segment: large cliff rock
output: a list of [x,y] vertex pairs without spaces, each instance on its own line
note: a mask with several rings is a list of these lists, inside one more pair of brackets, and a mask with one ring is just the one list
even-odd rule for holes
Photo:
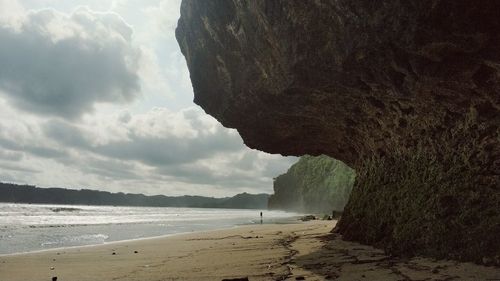
[[353,185],[355,177],[355,171],[338,160],[323,155],[321,156],[302,156],[299,161],[290,167],[287,172],[275,178],[273,184],[274,194],[269,197],[268,207],[271,209],[277,209],[307,213],[330,214],[334,211],[342,212],[349,198]]
[[424,254],[490,263],[500,263],[500,101],[500,0],[471,0],[329,0],[302,1],[276,0],[221,0],[207,1],[183,0],[177,32],[177,38],[188,65],[197,103],[226,126],[238,129],[247,146],[269,152],[288,155],[325,154],[341,160],[357,170],[358,175],[352,195],[337,229],[345,238],[378,245],[394,253],[409,254]]

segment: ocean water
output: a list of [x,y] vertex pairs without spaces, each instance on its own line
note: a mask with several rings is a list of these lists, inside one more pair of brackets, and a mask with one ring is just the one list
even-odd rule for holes
[[[227,228],[239,225],[260,223],[260,210],[218,209],[199,208],[143,207],[84,206],[74,205],[52,205],[0,203],[0,254],[7,254],[33,251],[65,247],[102,244],[108,242],[159,236],[198,231]],[[264,223],[282,223],[294,221],[298,214],[276,211],[263,210],[264,216]]]

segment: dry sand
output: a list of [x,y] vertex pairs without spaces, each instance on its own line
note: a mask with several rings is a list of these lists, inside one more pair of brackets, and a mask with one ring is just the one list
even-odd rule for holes
[[423,258],[404,259],[388,257],[381,251],[368,246],[342,241],[338,235],[328,233],[334,226],[335,221],[314,221],[300,224],[247,226],[231,229],[121,242],[95,246],[61,249],[34,253],[4,256],[0,256],[0,281],[49,281],[56,275],[59,281],[80,281],[135,280],[140,281],[193,280],[218,280],[247,277],[251,280],[380,280],[500,280],[500,268],[480,266],[469,263],[460,263],[452,261],[439,261]]

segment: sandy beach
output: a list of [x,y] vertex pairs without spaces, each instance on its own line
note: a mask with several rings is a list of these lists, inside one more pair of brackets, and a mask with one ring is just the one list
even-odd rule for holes
[[277,224],[244,226],[230,229],[186,234],[165,237],[119,242],[101,245],[62,249],[16,255],[0,256],[0,281],[36,281],[51,280],[54,276],[59,281],[98,281],[114,280],[133,281],[196,280],[218,280],[240,278],[251,280],[422,280],[500,280],[500,268],[481,266],[469,263],[461,263],[453,261],[437,261],[425,258],[404,259],[386,256],[382,251],[368,246],[342,241],[338,235],[330,233],[336,221],[311,221],[311,222],[281,225]]

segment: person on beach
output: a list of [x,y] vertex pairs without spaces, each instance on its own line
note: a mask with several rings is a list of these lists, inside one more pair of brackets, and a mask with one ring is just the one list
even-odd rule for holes
[[263,221],[263,214],[264,213],[260,212],[260,222],[262,225]]

